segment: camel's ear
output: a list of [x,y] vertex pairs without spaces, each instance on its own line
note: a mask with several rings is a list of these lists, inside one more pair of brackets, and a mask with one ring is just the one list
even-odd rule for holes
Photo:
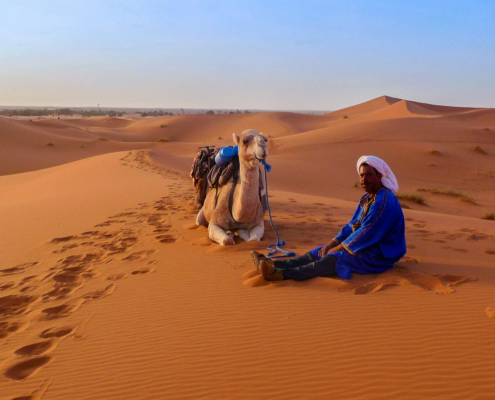
[[237,136],[234,132],[233,134],[233,139],[236,145],[239,145],[240,140],[239,136]]

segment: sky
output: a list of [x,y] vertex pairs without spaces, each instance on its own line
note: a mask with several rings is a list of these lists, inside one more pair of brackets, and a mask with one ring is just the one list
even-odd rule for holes
[[454,106],[495,107],[495,1],[491,0],[410,0],[248,1],[162,1],[94,0],[76,1],[52,0],[0,0],[0,106],[85,106],[163,108],[206,108],[292,110],[334,110],[366,101],[384,95],[422,102]]

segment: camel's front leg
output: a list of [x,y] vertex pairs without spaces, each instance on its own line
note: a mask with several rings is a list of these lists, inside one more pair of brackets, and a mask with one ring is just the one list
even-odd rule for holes
[[261,222],[250,230],[249,233],[249,241],[260,241],[264,234],[264,220],[261,220]]
[[234,239],[227,234],[225,230],[223,230],[220,226],[216,225],[210,223],[208,228],[209,234],[209,238],[214,241],[223,246],[233,245],[235,244]]

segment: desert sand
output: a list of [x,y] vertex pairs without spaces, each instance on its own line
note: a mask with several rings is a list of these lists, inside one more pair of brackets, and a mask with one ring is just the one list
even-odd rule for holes
[[[318,116],[282,112],[228,115],[184,115],[138,120],[107,118],[19,120],[0,118],[0,399],[373,399],[495,399],[495,221],[481,218],[495,212],[495,109],[463,108],[431,105],[384,96],[340,111]],[[387,161],[397,177],[406,220],[407,254],[390,272],[371,276],[355,276],[350,280],[319,278],[304,282],[265,283],[250,260],[250,250],[263,251],[276,240],[266,215],[264,240],[222,247],[210,241],[205,227],[196,227],[193,185],[187,175],[198,145],[231,146],[233,134],[251,128],[264,133],[269,139],[269,195],[275,223],[288,248],[300,254],[329,241],[350,218],[363,191],[357,187],[356,160],[363,154],[377,155]]]

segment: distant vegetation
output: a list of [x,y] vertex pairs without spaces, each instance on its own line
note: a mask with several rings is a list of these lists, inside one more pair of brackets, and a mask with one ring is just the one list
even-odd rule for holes
[[242,114],[242,113],[246,114],[250,114],[252,113],[248,110],[246,110],[243,112],[237,109],[234,113],[234,111],[229,111],[231,112],[218,110],[216,112],[213,110],[209,110],[204,113],[208,115],[219,114]]
[[493,213],[485,213],[485,215],[482,219],[495,221],[495,213],[491,212]]
[[156,117],[171,116],[175,115],[174,113],[170,112],[166,112],[162,110],[158,110],[160,111],[154,111],[144,112],[140,113],[142,117]]
[[[80,115],[84,117],[102,116],[115,117],[121,117],[127,113],[113,110],[99,110],[95,109],[91,110],[85,110],[74,108],[48,109],[36,109],[24,108],[22,109],[6,109],[0,110],[0,115],[11,117],[21,116],[28,117],[32,117],[51,116],[55,117],[60,116],[69,116]],[[136,114],[140,114],[142,118],[151,117],[159,117],[179,115],[171,112],[160,110],[153,111],[147,111],[143,112],[139,111],[133,111],[128,113]],[[236,111],[225,111],[219,110],[197,111],[198,115],[202,113],[211,115],[216,114],[251,114],[252,112],[248,110],[241,111],[237,109]],[[183,109],[181,114],[184,114]]]
[[441,155],[441,152],[439,150],[433,149],[429,151],[430,154],[435,155]]
[[82,110],[66,108],[58,109],[8,109],[0,110],[0,115],[12,117],[13,116],[30,116],[34,117],[41,116],[66,116],[81,115],[85,117],[98,116],[120,117],[123,116],[123,112],[118,112],[111,110],[100,111],[96,110]]
[[488,153],[481,148],[482,147],[476,146],[472,146],[471,149],[472,150],[478,153],[486,155]]
[[469,196],[460,192],[456,191],[452,189],[442,189],[436,188],[432,189],[424,188],[418,188],[417,191],[422,192],[428,192],[432,194],[437,194],[450,196],[459,198],[460,201],[476,204],[475,200],[473,199]]
[[415,194],[405,193],[397,193],[396,196],[399,200],[408,200],[416,203],[422,205],[426,205],[426,202],[423,196]]
[[160,142],[168,142],[170,141],[168,137],[163,137],[165,138],[161,138],[157,141]]
[[349,116],[345,115],[344,114],[343,119],[347,119],[348,117]]

